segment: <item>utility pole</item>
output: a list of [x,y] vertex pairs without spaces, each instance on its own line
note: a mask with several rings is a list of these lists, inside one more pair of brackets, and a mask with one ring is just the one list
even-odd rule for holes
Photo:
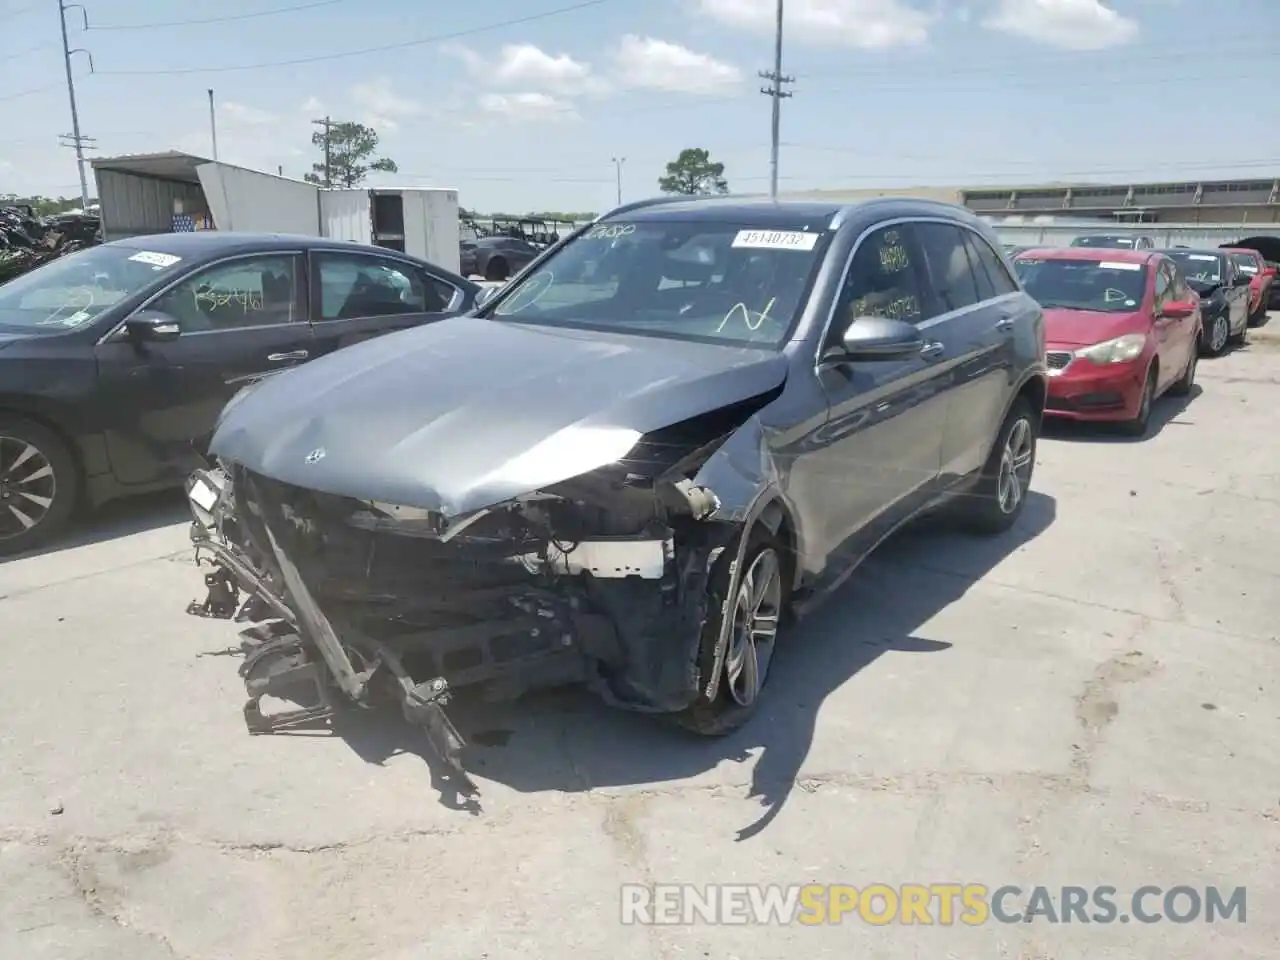
[[209,108],[212,149],[212,159],[216,162],[218,159],[218,146],[217,141],[216,118],[214,99],[214,89],[208,89]]
[[626,161],[626,157],[615,157],[611,159],[615,166],[617,207],[622,205],[622,168]]
[[66,15],[67,9],[76,8],[81,10],[84,21],[84,29],[88,29],[87,16],[84,8],[78,4],[67,5],[63,0],[58,0],[63,53],[72,125],[72,133],[63,137],[64,145],[74,147],[76,155],[81,191],[82,209],[87,210],[89,203],[89,193],[85,168],[84,149],[96,142],[93,138],[86,138],[81,135],[72,69],[71,58],[74,53],[84,53],[89,59],[91,73],[93,69],[92,56],[85,49],[70,49],[69,44]]
[[771,132],[770,193],[772,199],[777,199],[779,156],[780,126],[780,108],[782,99],[792,97],[793,93],[782,91],[783,84],[794,83],[794,78],[782,74],[783,13],[784,9],[784,0],[777,0],[774,66],[771,72],[762,71],[757,75],[771,82],[771,86],[761,88],[761,92],[772,99]]
[[323,127],[324,133],[323,139],[324,145],[324,186],[327,188],[332,186],[331,151],[331,134],[332,122],[329,116],[322,119],[311,121],[315,125]]

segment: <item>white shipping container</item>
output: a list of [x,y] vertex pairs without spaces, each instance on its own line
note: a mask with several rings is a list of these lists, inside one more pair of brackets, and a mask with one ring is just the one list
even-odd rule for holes
[[210,212],[219,231],[262,232],[316,235],[320,229],[318,189],[309,183],[219,162],[201,164],[196,169]]
[[460,270],[458,204],[456,190],[429,188],[407,188],[403,189],[338,189],[320,190],[321,234],[327,237],[389,247],[420,257],[453,272]]

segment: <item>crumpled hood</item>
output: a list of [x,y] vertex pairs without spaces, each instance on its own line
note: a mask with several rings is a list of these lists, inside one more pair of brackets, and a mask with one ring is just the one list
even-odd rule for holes
[[439,511],[448,516],[464,514],[590,471],[625,456],[641,434],[770,391],[784,382],[788,361],[779,352],[680,342],[664,338],[597,333],[460,317],[366,341],[267,379],[227,407],[211,441],[211,452],[276,480],[323,492]]
[[1046,345],[1051,349],[1055,347],[1082,347],[1104,342],[1126,334],[1147,332],[1147,326],[1140,313],[1114,313],[1054,308],[1044,308]]

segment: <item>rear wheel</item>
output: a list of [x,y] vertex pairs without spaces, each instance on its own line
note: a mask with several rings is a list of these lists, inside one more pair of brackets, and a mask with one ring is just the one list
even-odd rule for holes
[[[773,660],[780,621],[787,598],[784,557],[779,543],[764,526],[758,526],[751,532],[736,584],[730,574],[731,551],[723,553],[708,584],[709,602],[715,610],[704,629],[699,656],[699,682],[703,689],[696,702],[673,718],[681,727],[704,736],[722,736],[739,728],[755,714]],[[715,652],[723,624],[728,620],[727,643],[715,696],[708,699],[704,693],[715,664]]]
[[978,483],[962,509],[962,521],[972,532],[988,535],[1000,534],[1012,527],[1022,512],[1034,469],[1039,420],[1027,399],[1019,397],[1004,420]]
[[507,262],[502,257],[495,257],[489,261],[486,267],[485,275],[485,279],[491,281],[505,281],[509,275],[509,268]]
[[0,415],[0,555],[12,555],[38,547],[59,534],[70,520],[78,500],[79,478],[74,460],[66,445],[57,434],[40,424],[21,417]]

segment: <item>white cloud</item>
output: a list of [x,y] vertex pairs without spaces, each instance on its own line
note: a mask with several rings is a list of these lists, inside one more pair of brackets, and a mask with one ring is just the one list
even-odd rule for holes
[[1040,43],[1070,50],[1096,50],[1125,44],[1133,39],[1138,31],[1137,21],[1122,15],[1099,0],[1000,0],[999,9],[983,24],[992,29],[1025,37]]
[[578,119],[578,115],[570,101],[539,92],[497,93],[492,92],[481,95],[478,101],[480,109],[486,113],[517,121],[562,121]]
[[462,60],[468,71],[479,80],[496,88],[541,91],[570,96],[579,94],[603,92],[606,85],[594,75],[591,66],[564,53],[551,54],[532,44],[506,44],[492,60],[466,47],[455,45],[448,48],[448,52]]
[[235,125],[260,127],[274,124],[278,122],[278,118],[270,112],[235,102],[228,101],[222,104],[217,108],[219,113],[227,119],[230,123]]
[[[784,34],[797,41],[814,45],[842,46],[863,49],[879,49],[919,44],[927,40],[929,27],[937,17],[919,9],[907,0],[787,0],[784,16]],[[699,0],[700,9],[704,14],[726,25],[759,33],[772,33],[776,28],[776,0]]]
[[381,132],[393,132],[399,129],[401,119],[423,114],[423,107],[418,103],[398,95],[387,78],[378,78],[374,80],[355,85],[350,92],[350,98],[360,116],[359,121]]
[[314,96],[310,96],[301,106],[301,111],[308,114],[318,114],[324,110],[324,103]]
[[626,35],[620,42],[615,60],[620,80],[626,86],[673,92],[716,93],[737,86],[742,80],[742,72],[735,66],[677,44],[648,37]]

